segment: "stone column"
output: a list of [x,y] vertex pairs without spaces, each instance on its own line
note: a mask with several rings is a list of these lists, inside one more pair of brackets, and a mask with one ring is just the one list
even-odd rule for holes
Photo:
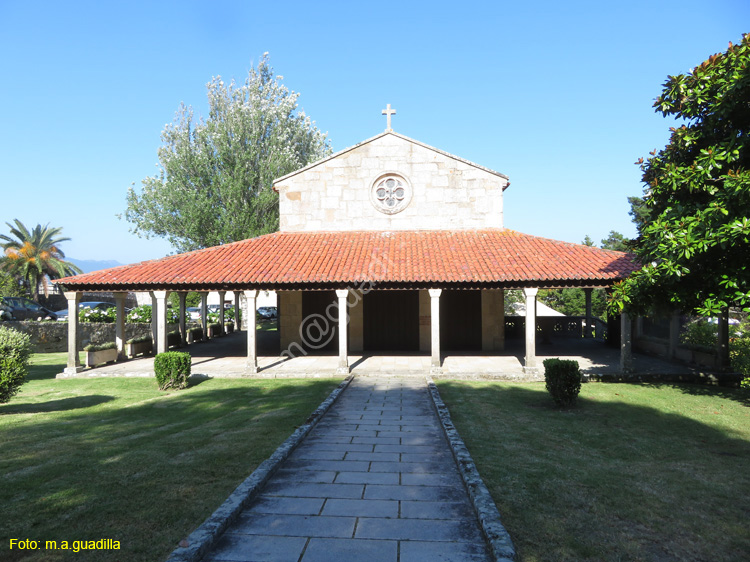
[[241,321],[240,306],[240,299],[241,291],[233,291],[234,299],[234,317],[235,331],[241,331],[242,325]]
[[167,340],[167,319],[166,315],[168,291],[151,291],[152,299],[157,304],[152,310],[152,315],[155,315],[156,335],[155,341],[157,354],[168,351]]
[[443,289],[429,289],[431,320],[431,373],[441,373],[441,368],[440,332],[440,296]]
[[[246,372],[249,374],[256,374],[258,371],[257,356],[256,333],[256,323],[249,320],[255,318],[256,302],[258,290],[244,290],[245,300],[245,308],[244,315],[247,320],[247,351]],[[235,311],[237,311],[239,304],[238,293],[235,293]]]
[[536,336],[536,296],[538,292],[538,288],[525,288],[523,291],[525,298],[526,313],[525,322],[525,363],[523,367],[523,373],[533,374],[538,372],[536,358],[535,346]]
[[302,315],[302,291],[281,291],[277,293],[279,302],[280,318],[279,317],[280,344],[282,355],[286,357],[294,357],[307,355],[307,353],[301,345],[302,336],[300,332],[303,318]]
[[593,288],[584,288],[585,298],[585,321],[586,325],[583,336],[585,338],[591,338],[592,334],[592,294]]
[[347,299],[349,292],[347,289],[336,290],[336,294],[338,301],[338,328],[339,356],[337,373],[342,374],[347,374],[350,372],[348,360],[348,322]]
[[674,311],[670,319],[669,332],[669,341],[668,358],[675,358],[677,354],[677,348],[679,344],[680,322],[680,318],[681,316],[680,311]]
[[431,301],[428,290],[419,290],[418,302],[419,310],[419,351],[425,353],[429,353],[431,348],[431,317],[430,313]]
[[219,315],[220,333],[224,335],[224,328],[225,316],[224,311],[225,297],[226,291],[218,291],[219,297]]
[[208,339],[208,334],[207,327],[208,323],[207,314],[207,299],[209,293],[205,292],[200,293],[201,299],[200,311],[201,319],[201,324],[203,332],[203,339],[204,341]]
[[156,350],[158,334],[157,321],[157,303],[156,298],[153,291],[149,292],[151,299],[151,317],[151,331],[153,346]]
[[181,340],[181,345],[183,348],[186,344],[187,339],[186,314],[186,299],[187,293],[183,292],[178,292],[179,302],[179,329]]
[[64,370],[64,374],[68,375],[72,375],[80,372],[83,368],[80,361],[78,343],[79,339],[78,334],[79,319],[78,317],[80,298],[81,294],[78,292],[66,291],[64,294],[67,300],[68,306],[68,349],[67,366]]
[[717,368],[720,370],[727,370],[730,364],[729,347],[728,312],[728,308],[723,310],[718,316],[718,327],[717,350]]
[[633,371],[632,360],[632,351],[631,320],[629,314],[623,312],[621,315],[621,354],[620,363],[622,373],[630,373]]
[[115,325],[115,338],[118,354],[117,361],[125,360],[125,308],[124,306],[127,293],[118,292],[113,294],[115,301],[116,314]]

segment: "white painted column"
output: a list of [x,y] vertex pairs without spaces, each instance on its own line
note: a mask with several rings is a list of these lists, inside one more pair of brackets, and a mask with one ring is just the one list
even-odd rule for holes
[[203,339],[204,341],[208,339],[208,334],[207,327],[208,323],[207,314],[207,299],[209,293],[205,292],[200,293],[201,299],[200,311],[201,319],[201,323],[203,334]]
[[585,319],[586,325],[583,336],[585,338],[591,338],[592,334],[592,294],[593,288],[584,288],[585,298]]
[[168,351],[167,342],[167,319],[166,315],[168,291],[151,291],[153,301],[157,304],[152,310],[152,315],[155,315],[156,335],[155,341],[157,354]]
[[[247,329],[247,352],[246,371],[249,375],[258,373],[257,356],[256,323],[248,320],[255,318],[257,290],[244,290],[245,300],[245,308],[244,315],[246,319]],[[235,311],[239,305],[238,293],[235,293]]]
[[339,351],[339,357],[337,373],[342,374],[347,374],[350,372],[348,360],[348,322],[347,299],[349,292],[347,289],[340,289],[335,291],[338,301],[338,329]]
[[178,292],[179,304],[179,329],[181,340],[181,345],[183,348],[186,344],[187,337],[186,318],[186,299],[187,293],[183,292]]
[[623,312],[621,315],[621,352],[620,363],[622,373],[629,373],[633,371],[632,360],[632,334],[631,319],[629,314]]
[[242,327],[241,323],[240,304],[240,299],[241,291],[233,291],[234,299],[234,317],[235,331],[241,331]]
[[125,360],[125,308],[124,306],[127,293],[118,292],[113,294],[115,301],[116,314],[115,325],[115,338],[118,354],[117,360]]
[[524,373],[538,373],[535,348],[536,338],[536,297],[538,290],[537,288],[525,288],[523,291],[525,298],[526,311],[525,324],[525,363],[523,367]]
[[149,292],[151,299],[152,306],[151,309],[151,329],[152,335],[153,349],[155,350],[157,346],[158,331],[157,322],[157,301],[153,291]]
[[225,320],[225,313],[224,308],[226,291],[218,291],[219,297],[219,314],[220,334],[224,334],[225,332],[224,324]]
[[441,373],[440,326],[440,296],[443,289],[429,289],[430,303],[431,321],[431,372],[436,373]]
[[78,343],[78,332],[79,320],[78,316],[80,299],[81,294],[78,292],[66,291],[64,294],[67,300],[68,306],[68,351],[67,366],[64,370],[64,374],[71,375],[78,373],[83,369],[80,361]]

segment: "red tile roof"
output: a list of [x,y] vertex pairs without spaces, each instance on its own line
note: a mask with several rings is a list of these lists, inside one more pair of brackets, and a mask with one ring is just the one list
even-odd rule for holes
[[429,231],[279,232],[238,242],[163,258],[89,273],[57,281],[72,290],[189,290],[292,289],[357,285],[369,281],[386,287],[407,286],[419,287],[462,286],[466,287],[579,286],[605,286],[625,277],[637,268],[633,257],[628,254],[532,236],[506,229],[488,229],[461,231]]

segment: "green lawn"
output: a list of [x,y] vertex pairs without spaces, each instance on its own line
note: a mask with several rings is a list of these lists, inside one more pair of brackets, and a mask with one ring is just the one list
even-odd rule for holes
[[[153,379],[118,378],[54,380],[65,364],[65,353],[34,355],[30,378],[16,397],[0,408],[0,504],[2,508],[0,560],[110,560],[149,561],[165,559],[171,550],[221,504],[234,488],[311,414],[341,380],[278,380],[210,379],[181,391],[159,392]],[[121,551],[74,553],[8,550],[11,538],[61,541],[112,539],[121,542]]]
[[686,385],[584,384],[577,408],[565,411],[555,408],[542,383],[526,383],[441,381],[438,388],[492,495],[523,562],[552,561],[747,561],[750,543],[750,396],[738,390]]

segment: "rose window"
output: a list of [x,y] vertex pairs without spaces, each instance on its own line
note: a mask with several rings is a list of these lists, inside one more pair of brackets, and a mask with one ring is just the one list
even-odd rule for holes
[[387,175],[376,180],[373,186],[372,193],[372,199],[373,203],[378,210],[387,214],[394,214],[404,209],[408,204],[411,198],[410,187],[404,178],[396,175]]

